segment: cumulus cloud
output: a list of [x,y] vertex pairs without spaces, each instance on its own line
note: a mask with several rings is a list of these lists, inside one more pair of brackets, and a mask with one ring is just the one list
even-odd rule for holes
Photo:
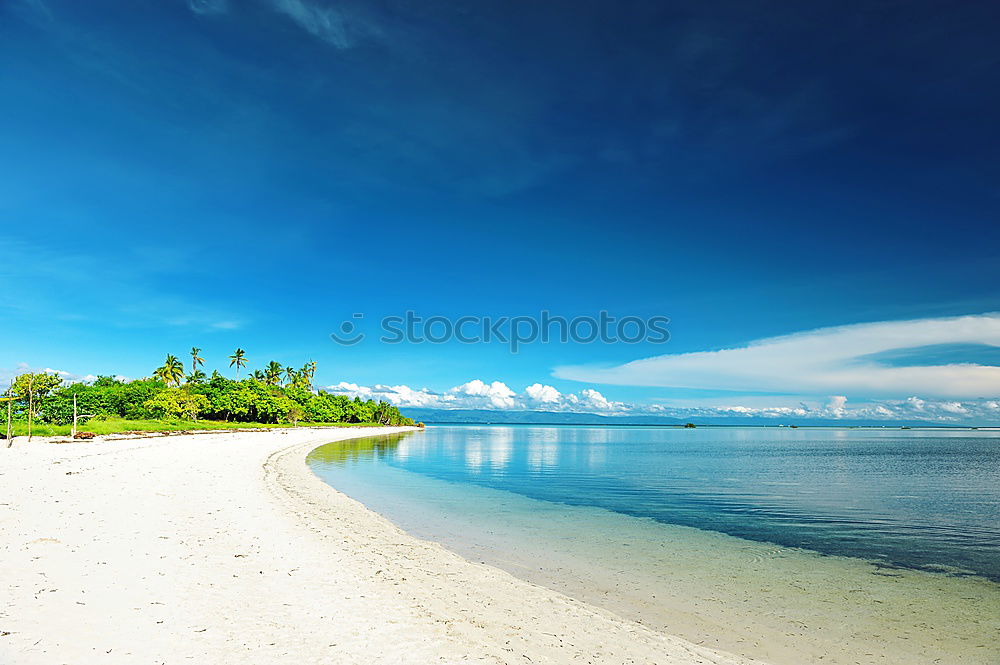
[[558,404],[562,398],[561,394],[558,390],[551,386],[536,383],[529,386],[525,389],[525,393],[530,401],[539,404]]
[[622,402],[614,402],[609,400],[597,390],[591,389],[582,389],[578,395],[570,394],[565,396],[565,399],[571,408],[566,410],[579,410],[598,413],[619,413],[634,410]]
[[847,325],[758,340],[738,348],[657,356],[607,368],[572,366],[556,368],[555,375],[560,378],[607,384],[803,394],[851,394],[892,397],[916,393],[926,396],[957,398],[991,397],[1000,395],[1000,367],[971,363],[895,366],[879,362],[877,355],[937,345],[964,344],[1000,346],[1000,313],[982,315]]
[[522,392],[517,392],[501,381],[486,382],[477,378],[442,392],[437,392],[426,389],[415,389],[405,385],[388,386],[384,385],[365,386],[347,382],[343,382],[324,388],[329,392],[371,399],[388,401],[400,407],[421,407],[451,409],[530,410],[562,411],[589,413],[625,413],[631,408],[624,403],[608,400],[598,391],[586,388],[578,393],[563,394],[553,387],[537,383],[529,386]]
[[832,395],[821,398],[762,396],[676,400],[670,403],[641,404],[611,400],[595,389],[587,388],[575,393],[563,393],[551,385],[533,383],[519,393],[503,382],[475,379],[441,392],[414,388],[404,385],[380,385],[368,386],[344,382],[324,388],[329,392],[391,402],[400,407],[419,407],[441,409],[533,410],[606,415],[659,416],[681,420],[711,419],[715,421],[754,419],[779,423],[838,420],[899,422],[914,421],[948,424],[1000,424],[1000,399],[944,400],[910,396],[906,398],[852,402],[844,395]]
[[[853,402],[843,395],[832,395],[821,399],[755,396],[736,399],[716,398],[648,404],[632,403],[611,400],[595,389],[587,388],[575,393],[563,393],[550,385],[533,383],[519,393],[503,382],[475,379],[441,392],[404,385],[363,385],[344,381],[324,388],[327,392],[390,402],[402,408],[517,410],[538,410],[606,415],[659,416],[681,420],[711,419],[716,420],[753,418],[776,423],[807,423],[811,420],[877,421],[896,422],[914,421],[947,424],[1000,424],[1000,399],[990,398],[967,400],[936,399],[911,395],[903,399]],[[60,376],[66,384],[96,381],[96,374],[80,374],[57,368],[32,366],[23,362],[12,368],[0,368],[0,390],[17,375],[28,372],[45,372]],[[131,379],[120,375],[116,379],[126,381]]]
[[847,396],[832,396],[827,405],[827,410],[836,417],[842,417],[846,412],[846,408]]
[[[63,379],[64,384],[83,383],[89,383],[94,381],[99,377],[94,374],[80,374],[64,370],[47,367],[42,368],[38,367],[32,367],[29,363],[21,362],[12,368],[6,368],[0,367],[0,390],[4,390],[16,376],[27,373],[46,373],[56,375]],[[126,381],[130,378],[120,375],[113,377],[121,381]]]
[[516,393],[500,380],[487,384],[479,379],[475,379],[466,383],[448,390],[449,394],[461,397],[481,398],[488,402],[491,407],[498,409],[514,409],[517,405],[515,398]]
[[377,400],[387,401],[401,407],[439,407],[446,400],[441,394],[425,389],[414,389],[404,385],[388,385],[376,384],[372,386],[365,386],[343,381],[335,385],[327,386],[325,390],[332,393]]
[[901,399],[891,399],[850,403],[845,396],[832,396],[824,403],[802,400],[796,405],[763,405],[758,398],[755,404],[721,403],[698,405],[655,405],[644,407],[645,411],[671,417],[692,419],[703,418],[754,418],[779,422],[807,422],[811,420],[823,420],[907,422],[913,421],[962,425],[995,425],[1000,423],[1000,399],[979,399],[958,401],[926,399],[914,396]]

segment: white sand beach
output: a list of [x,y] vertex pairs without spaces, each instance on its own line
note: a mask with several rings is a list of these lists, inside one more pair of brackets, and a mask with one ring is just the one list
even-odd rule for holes
[[470,562],[436,544],[410,537],[381,516],[321,482],[303,463],[306,453],[325,442],[392,431],[391,429],[300,429],[263,432],[193,434],[60,444],[20,439],[0,455],[0,664],[181,663],[565,663],[732,664],[752,662],[656,632],[494,568]]

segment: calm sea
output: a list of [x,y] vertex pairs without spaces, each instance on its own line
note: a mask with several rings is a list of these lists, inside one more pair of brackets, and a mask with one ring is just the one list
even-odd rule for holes
[[694,641],[778,663],[869,662],[875,652],[883,662],[1000,662],[1000,468],[1000,430],[589,427],[501,426],[437,426],[415,433],[330,444],[311,452],[308,462],[320,477],[417,536],[440,542],[464,555]]
[[[820,552],[873,559],[892,565],[981,575],[1000,582],[1000,431],[830,429],[575,427],[440,427],[414,434],[330,448],[331,455],[313,455],[313,468],[336,487],[351,488],[347,493],[365,502],[380,493],[377,475],[387,466],[446,481],[504,490],[548,502],[602,508],[619,513]],[[373,483],[362,489],[357,482]]]

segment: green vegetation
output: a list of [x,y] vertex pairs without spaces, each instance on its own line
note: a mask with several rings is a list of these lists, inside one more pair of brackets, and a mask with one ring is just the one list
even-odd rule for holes
[[246,365],[245,351],[243,349],[237,348],[234,353],[234,354],[229,357],[230,361],[230,367],[236,365],[237,376],[238,380],[240,369]]
[[180,360],[175,356],[168,354],[165,361],[164,365],[158,368],[154,371],[153,376],[161,380],[168,386],[173,385],[180,386],[185,377],[183,366]]
[[[191,350],[191,372],[185,376],[183,363],[175,356],[168,354],[163,365],[155,370],[152,377],[132,381],[100,376],[93,382],[64,384],[60,377],[51,373],[29,373],[18,376],[4,395],[4,418],[10,406],[14,434],[61,435],[70,433],[75,412],[87,431],[99,434],[128,431],[175,431],[199,429],[225,429],[306,424],[325,425],[413,425],[413,421],[403,415],[392,404],[332,394],[312,388],[317,363],[311,361],[298,370],[272,362],[241,380],[228,379],[215,370],[209,378],[200,368],[206,361],[199,355],[202,350],[194,346]],[[247,364],[245,350],[238,349],[228,358],[238,374]]]
[[[106,419],[91,419],[83,429],[98,435],[145,432],[177,432],[227,430],[268,429],[290,427],[290,423],[257,423],[229,422],[202,420],[198,421],[170,420],[133,420],[110,418]],[[36,424],[31,433],[35,436],[70,436],[72,425]],[[300,427],[335,427],[382,426],[373,422],[361,423],[310,423],[301,423]],[[27,436],[27,423],[13,423],[13,436]]]

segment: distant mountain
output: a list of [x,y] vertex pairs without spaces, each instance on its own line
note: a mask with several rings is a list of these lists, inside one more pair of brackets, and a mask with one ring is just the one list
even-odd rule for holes
[[793,426],[878,427],[894,428],[915,426],[920,427],[966,427],[969,425],[924,421],[892,421],[829,419],[781,419],[750,417],[712,417],[687,420],[652,415],[612,416],[584,413],[533,411],[499,411],[480,409],[454,409],[404,408],[403,414],[415,420],[429,424],[528,424],[551,425],[642,425],[683,426],[687,421],[700,425],[723,426]]

